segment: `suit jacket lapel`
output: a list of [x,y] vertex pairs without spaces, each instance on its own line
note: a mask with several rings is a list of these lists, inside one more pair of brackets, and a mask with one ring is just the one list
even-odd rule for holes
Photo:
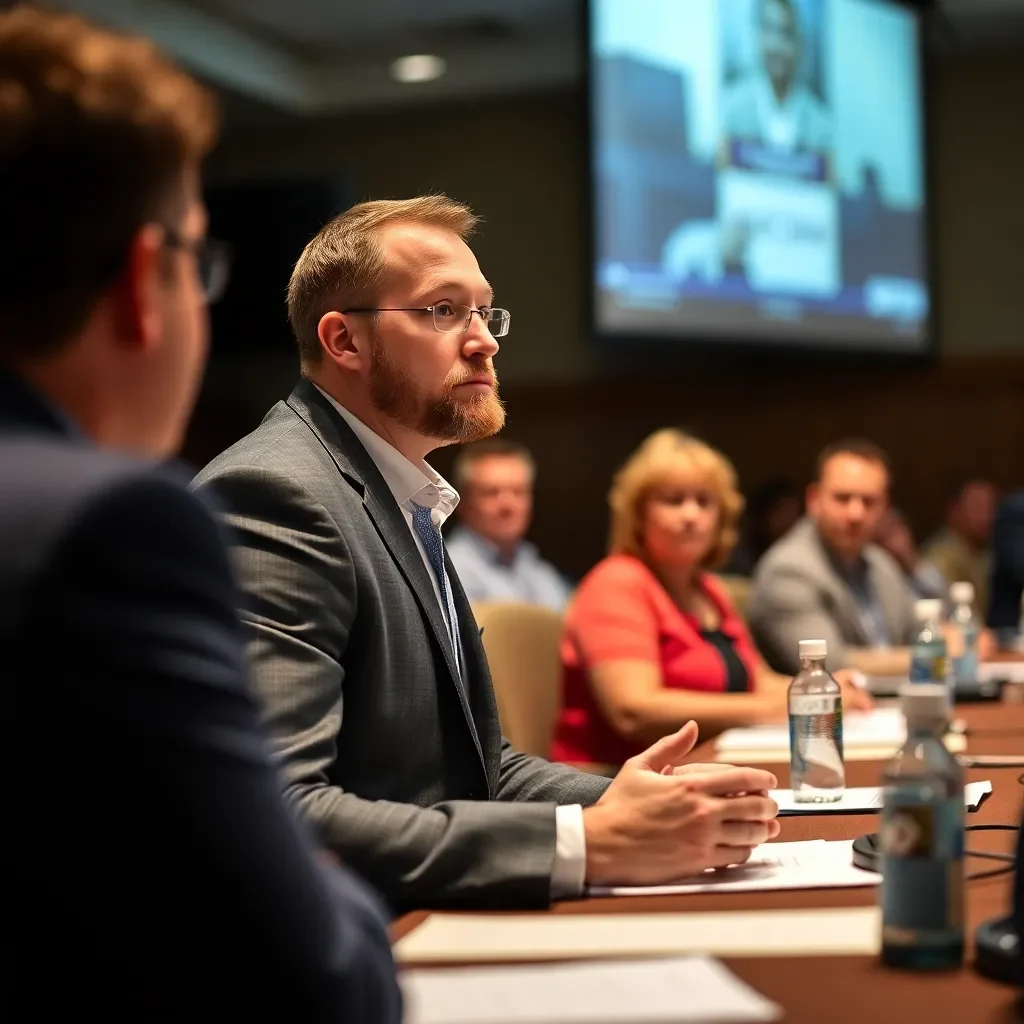
[[455,686],[478,751],[480,744],[472,714],[453,653],[450,636],[427,569],[404,516],[389,488],[369,454],[347,424],[315,386],[303,380],[296,387],[287,403],[306,423],[333,460],[342,474],[361,490],[365,508],[398,568],[413,592],[442,652],[449,675]]

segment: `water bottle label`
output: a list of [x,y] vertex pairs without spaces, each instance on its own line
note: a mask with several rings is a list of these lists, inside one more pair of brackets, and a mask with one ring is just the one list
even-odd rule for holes
[[912,682],[946,683],[949,673],[948,661],[946,655],[925,658],[917,657],[913,658],[910,666],[909,679]]
[[936,799],[933,787],[925,786],[894,791],[886,794],[881,826],[883,941],[902,944],[928,941],[929,936],[939,941],[953,933],[962,932],[964,911],[963,844],[963,821],[964,807],[962,794]]
[[953,673],[956,683],[976,683],[978,671],[978,658],[977,653],[973,651],[953,660]]
[[797,695],[789,697],[789,710],[791,715],[831,715],[840,709],[841,699],[839,695],[824,694],[826,695]]
[[843,731],[841,698],[837,695],[802,695],[790,697],[790,713],[789,714],[792,787],[798,789],[807,772],[812,769],[823,770],[833,785],[842,786],[844,779],[843,754]]

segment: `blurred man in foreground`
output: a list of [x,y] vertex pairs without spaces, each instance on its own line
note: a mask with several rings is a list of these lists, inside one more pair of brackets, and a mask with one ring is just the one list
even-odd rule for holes
[[799,669],[798,641],[818,637],[827,640],[829,668],[852,667],[870,675],[901,675],[909,670],[909,644],[915,631],[914,596],[897,562],[873,542],[888,504],[889,474],[887,457],[881,449],[867,441],[851,440],[828,446],[818,458],[816,478],[807,491],[808,515],[766,553],[756,571],[749,610],[751,629],[768,662],[777,670],[793,673]]
[[17,948],[16,984],[37,1019],[96,1014],[112,1020],[260,1019],[397,1022],[402,1014],[384,925],[375,901],[349,875],[319,865],[309,842],[285,809],[249,691],[227,557],[215,521],[172,473],[156,464],[178,449],[208,350],[206,303],[225,282],[225,255],[205,239],[205,215],[199,196],[199,162],[215,141],[217,116],[211,97],[143,40],[118,38],[71,16],[53,16],[25,7],[0,15],[0,358],[0,637],[9,710],[6,818],[17,888],[6,922]]
[[460,523],[447,540],[448,552],[470,601],[515,601],[540,605],[559,611],[563,610],[571,588],[555,567],[541,558],[536,547],[525,539],[532,516],[535,463],[528,450],[520,444],[497,438],[470,444],[458,454],[454,468],[455,484],[461,497],[456,511]]

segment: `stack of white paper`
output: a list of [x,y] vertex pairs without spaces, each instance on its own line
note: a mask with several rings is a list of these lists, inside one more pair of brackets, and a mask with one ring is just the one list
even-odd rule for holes
[[[905,722],[901,709],[895,706],[863,712],[848,712],[843,715],[843,739],[844,755],[847,760],[884,758],[893,754],[906,740]],[[716,738],[716,754],[726,760],[750,761],[755,760],[784,761],[789,759],[790,739],[788,723],[728,729]],[[964,738],[960,736],[948,736],[947,747],[955,752],[964,749]]]
[[406,1004],[406,1024],[690,1024],[737,1024],[773,1021],[781,1017],[781,1008],[765,999],[716,961],[698,957],[639,961],[405,971],[400,977]]
[[[811,803],[797,802],[791,789],[772,790],[770,795],[779,807],[779,816],[819,814],[872,813],[881,811],[883,802],[883,789],[879,787],[857,787],[846,789],[840,800],[829,803]],[[966,784],[964,794],[965,806],[968,811],[972,812],[977,810],[985,796],[993,792],[990,780]]]
[[1024,661],[1017,662],[991,662],[979,664],[977,677],[979,683],[991,681],[1024,682]]
[[644,957],[695,954],[742,957],[768,957],[872,955],[878,952],[880,929],[878,906],[847,908],[666,913],[586,913],[574,914],[530,913],[503,914],[435,913],[395,945],[395,957],[402,964],[473,964]]
[[854,867],[852,860],[852,841],[814,841],[766,844],[756,848],[746,864],[724,869],[708,870],[704,874],[668,885],[642,886],[591,887],[588,891],[591,896],[625,896],[736,892],[873,886],[879,883],[881,875]]

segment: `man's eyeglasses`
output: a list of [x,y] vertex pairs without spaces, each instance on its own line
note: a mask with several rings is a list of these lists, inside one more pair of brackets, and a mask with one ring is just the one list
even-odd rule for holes
[[345,314],[372,314],[391,311],[401,311],[432,314],[434,330],[443,333],[464,332],[469,329],[473,313],[477,314],[486,326],[490,334],[495,338],[507,336],[510,324],[510,312],[504,309],[488,307],[475,309],[469,306],[449,303],[441,303],[425,307],[351,308],[340,311]]
[[173,228],[163,225],[165,244],[169,247],[192,253],[196,261],[198,274],[207,302],[211,304],[217,301],[224,293],[230,276],[231,258],[231,249],[228,244],[211,238],[192,240],[185,238]]

